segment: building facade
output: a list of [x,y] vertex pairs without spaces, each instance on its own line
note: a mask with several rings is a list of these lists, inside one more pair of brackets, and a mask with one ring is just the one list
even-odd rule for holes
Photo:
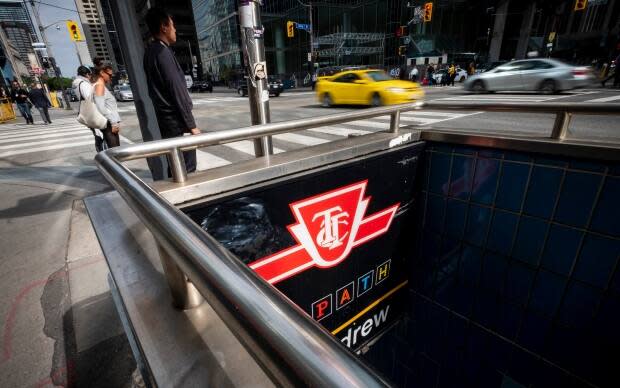
[[0,25],[12,45],[18,50],[21,60],[29,69],[30,75],[34,74],[33,70],[41,67],[41,60],[40,56],[36,54],[31,43],[39,41],[36,32],[35,28],[25,3],[22,1],[0,0]]
[[0,72],[1,74],[0,85],[8,87],[14,79],[20,83],[24,83],[22,77],[26,77],[30,76],[30,70],[26,64],[22,59],[19,51],[5,33],[3,28],[0,28]]
[[[559,57],[571,62],[588,63],[595,59],[612,56],[618,43],[620,0],[590,0],[584,10],[574,11],[575,0],[545,0],[533,1],[499,0],[437,0],[433,1],[357,0],[316,0],[311,3],[297,0],[276,0],[267,2],[262,7],[265,50],[270,74],[306,73],[308,69],[308,53],[313,52],[315,68],[349,65],[368,65],[384,67],[441,62],[443,58],[464,65],[472,61],[478,63],[489,61],[523,58],[529,53],[534,55]],[[204,72],[214,74],[216,78],[241,69],[241,59],[237,2],[233,0],[191,0],[200,56]],[[286,37],[286,21],[309,24],[311,11],[314,24],[314,46],[311,51],[309,32],[296,28],[293,37]],[[427,2],[432,3],[431,21],[425,21],[416,14],[416,6],[422,9]]]
[[88,46],[89,51],[92,58],[98,57],[111,64],[118,72],[117,60],[114,53],[102,7],[100,0],[76,0],[76,4],[83,30],[85,39]]

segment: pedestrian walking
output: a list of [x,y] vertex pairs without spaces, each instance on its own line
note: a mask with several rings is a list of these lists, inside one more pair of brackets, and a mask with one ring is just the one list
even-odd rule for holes
[[45,125],[46,124],[52,124],[48,110],[52,105],[40,83],[36,83],[31,85],[31,89],[28,96],[33,105],[36,107],[40,114]]
[[409,77],[410,81],[415,82],[417,81],[418,76],[419,72],[416,66],[413,66],[413,67],[409,75]]
[[34,124],[33,117],[31,111],[31,104],[28,98],[28,91],[23,87],[16,81],[13,81],[12,86],[11,95],[11,99],[16,105],[21,114],[25,119],[27,124]]
[[103,64],[96,67],[92,75],[94,100],[98,110],[107,120],[106,128],[101,130],[106,144],[110,148],[120,146],[120,141],[119,136],[121,119],[118,110],[116,100],[106,86],[111,84],[113,74],[113,70],[111,65],[107,64]]
[[[92,89],[91,78],[92,72],[87,66],[80,66],[77,70],[77,75],[72,84],[73,89],[78,102],[90,98],[92,94]],[[96,153],[104,150],[107,146],[105,143],[103,134],[100,129],[93,128],[89,128],[93,135],[94,136]]]
[[468,74],[469,76],[473,76],[475,73],[475,63],[473,62],[471,62],[468,67]]
[[448,70],[448,74],[449,78],[448,83],[450,86],[455,86],[454,83],[456,75],[456,69],[453,63],[449,66]]
[[[616,87],[616,86],[620,86],[620,71],[618,71],[618,67],[620,66],[620,53],[611,63],[615,65],[614,70],[612,73],[610,69],[607,77],[603,79],[601,83],[602,87],[605,87],[605,83],[611,79],[613,78],[614,82],[613,86]],[[608,68],[611,69],[611,66]]]
[[432,64],[430,64],[427,69],[427,73],[428,85],[431,86],[435,83],[434,82],[433,75],[435,70]]
[[[153,102],[162,138],[181,137],[185,132],[196,136],[202,132],[197,128],[192,112],[193,105],[185,84],[183,72],[170,46],[176,42],[176,30],[174,22],[169,14],[161,8],[155,7],[148,10],[146,17],[146,23],[152,39],[145,51],[143,64],[148,84],[149,95]],[[196,150],[182,152],[187,173],[196,171]],[[168,167],[168,175],[171,176],[171,171]]]

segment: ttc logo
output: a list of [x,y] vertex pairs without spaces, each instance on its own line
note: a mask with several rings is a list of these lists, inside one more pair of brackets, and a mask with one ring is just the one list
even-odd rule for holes
[[287,226],[290,232],[298,244],[252,263],[249,266],[272,285],[312,267],[329,268],[338,265],[348,256],[353,248],[379,236],[388,231],[398,207],[399,203],[369,216],[364,216],[371,197],[364,198],[367,180],[360,182],[290,204],[291,209],[298,223]]

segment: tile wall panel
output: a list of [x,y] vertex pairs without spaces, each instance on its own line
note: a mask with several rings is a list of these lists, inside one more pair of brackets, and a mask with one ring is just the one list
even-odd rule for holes
[[615,387],[620,386],[620,281],[620,164],[480,148],[429,143],[422,161],[417,202],[417,229],[412,231],[416,254],[411,261],[410,315],[382,338],[363,356],[400,387]]

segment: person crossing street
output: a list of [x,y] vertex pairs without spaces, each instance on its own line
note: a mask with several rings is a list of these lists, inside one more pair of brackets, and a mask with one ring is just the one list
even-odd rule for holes
[[33,117],[31,111],[31,104],[28,98],[28,91],[23,87],[16,81],[13,81],[12,86],[11,95],[11,99],[16,105],[22,116],[26,120],[26,124],[34,124]]
[[52,124],[48,110],[52,105],[40,83],[36,83],[31,85],[31,89],[28,96],[33,105],[36,107],[40,114],[44,124]]
[[456,69],[454,64],[452,63],[448,69],[448,73],[449,79],[447,85],[451,86],[455,86],[454,81],[455,81],[456,73]]

